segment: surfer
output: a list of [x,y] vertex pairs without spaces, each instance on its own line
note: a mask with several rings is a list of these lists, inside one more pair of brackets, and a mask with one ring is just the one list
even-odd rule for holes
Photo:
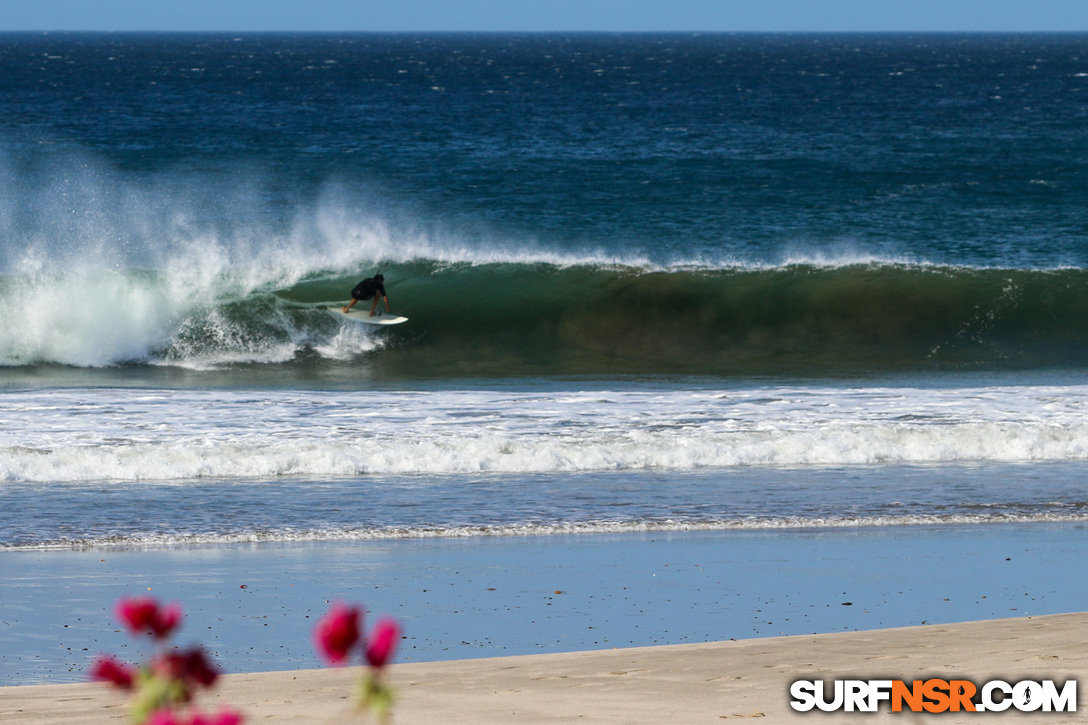
[[352,300],[347,306],[342,308],[342,312],[348,312],[358,301],[372,299],[370,314],[371,317],[375,316],[375,312],[380,299],[385,301],[386,312],[390,311],[389,303],[384,286],[384,276],[379,273],[373,277],[364,279],[352,289],[351,294]]

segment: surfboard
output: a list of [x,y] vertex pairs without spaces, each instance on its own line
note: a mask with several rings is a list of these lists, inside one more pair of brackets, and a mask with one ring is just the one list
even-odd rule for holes
[[381,312],[377,313],[373,316],[370,316],[369,309],[352,309],[345,313],[341,308],[328,308],[330,312],[338,316],[349,318],[353,321],[376,325],[391,325],[400,324],[405,322],[409,319],[402,316]]

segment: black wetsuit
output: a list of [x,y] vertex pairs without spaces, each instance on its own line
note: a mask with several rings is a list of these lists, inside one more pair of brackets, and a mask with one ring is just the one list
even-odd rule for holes
[[374,278],[366,278],[353,288],[351,295],[353,299],[360,300],[369,300],[374,298],[377,292],[383,297],[387,297],[383,282]]

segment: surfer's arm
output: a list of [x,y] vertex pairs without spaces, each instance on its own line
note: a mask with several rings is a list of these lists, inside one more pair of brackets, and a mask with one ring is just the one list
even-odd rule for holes
[[390,312],[390,305],[389,307],[388,297],[384,295],[380,295],[376,294],[373,301],[370,313],[370,316],[374,316],[379,302],[379,298],[384,300],[385,304],[386,312]]

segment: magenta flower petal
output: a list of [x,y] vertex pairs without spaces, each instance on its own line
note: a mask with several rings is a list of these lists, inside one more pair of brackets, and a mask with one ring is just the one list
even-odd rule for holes
[[169,637],[180,625],[183,615],[181,607],[176,604],[171,604],[157,610],[154,620],[150,625],[153,634],[159,639],[164,639]]
[[211,720],[210,725],[242,725],[244,718],[240,712],[230,709],[225,709],[218,712],[215,717]]
[[238,712],[229,708],[225,708],[212,715],[194,711],[191,715],[190,725],[240,725],[244,720],[243,716]]
[[374,668],[383,668],[393,656],[400,637],[400,628],[397,622],[390,618],[384,618],[376,624],[369,639],[366,654],[367,661]]
[[314,635],[318,651],[330,664],[337,665],[342,664],[347,658],[351,650],[359,640],[362,623],[363,613],[360,607],[348,607],[341,603],[334,603],[328,613],[320,620],[315,628]]
[[92,680],[107,682],[119,688],[128,690],[132,688],[137,670],[109,655],[102,655],[95,660],[89,671],[89,675]]
[[173,604],[161,609],[156,599],[148,597],[129,597],[119,601],[116,610],[117,617],[133,635],[149,634],[156,639],[167,639],[181,623],[182,613],[180,606]]
[[220,674],[218,669],[211,661],[201,647],[195,647],[182,654],[184,665],[184,678],[205,687],[211,687],[215,682]]
[[116,615],[125,627],[133,634],[143,634],[149,631],[151,621],[155,618],[158,607],[157,603],[154,599],[145,597],[122,598],[118,603],[116,609]]
[[145,725],[185,725],[184,721],[170,709],[160,709],[152,713],[145,722]]

